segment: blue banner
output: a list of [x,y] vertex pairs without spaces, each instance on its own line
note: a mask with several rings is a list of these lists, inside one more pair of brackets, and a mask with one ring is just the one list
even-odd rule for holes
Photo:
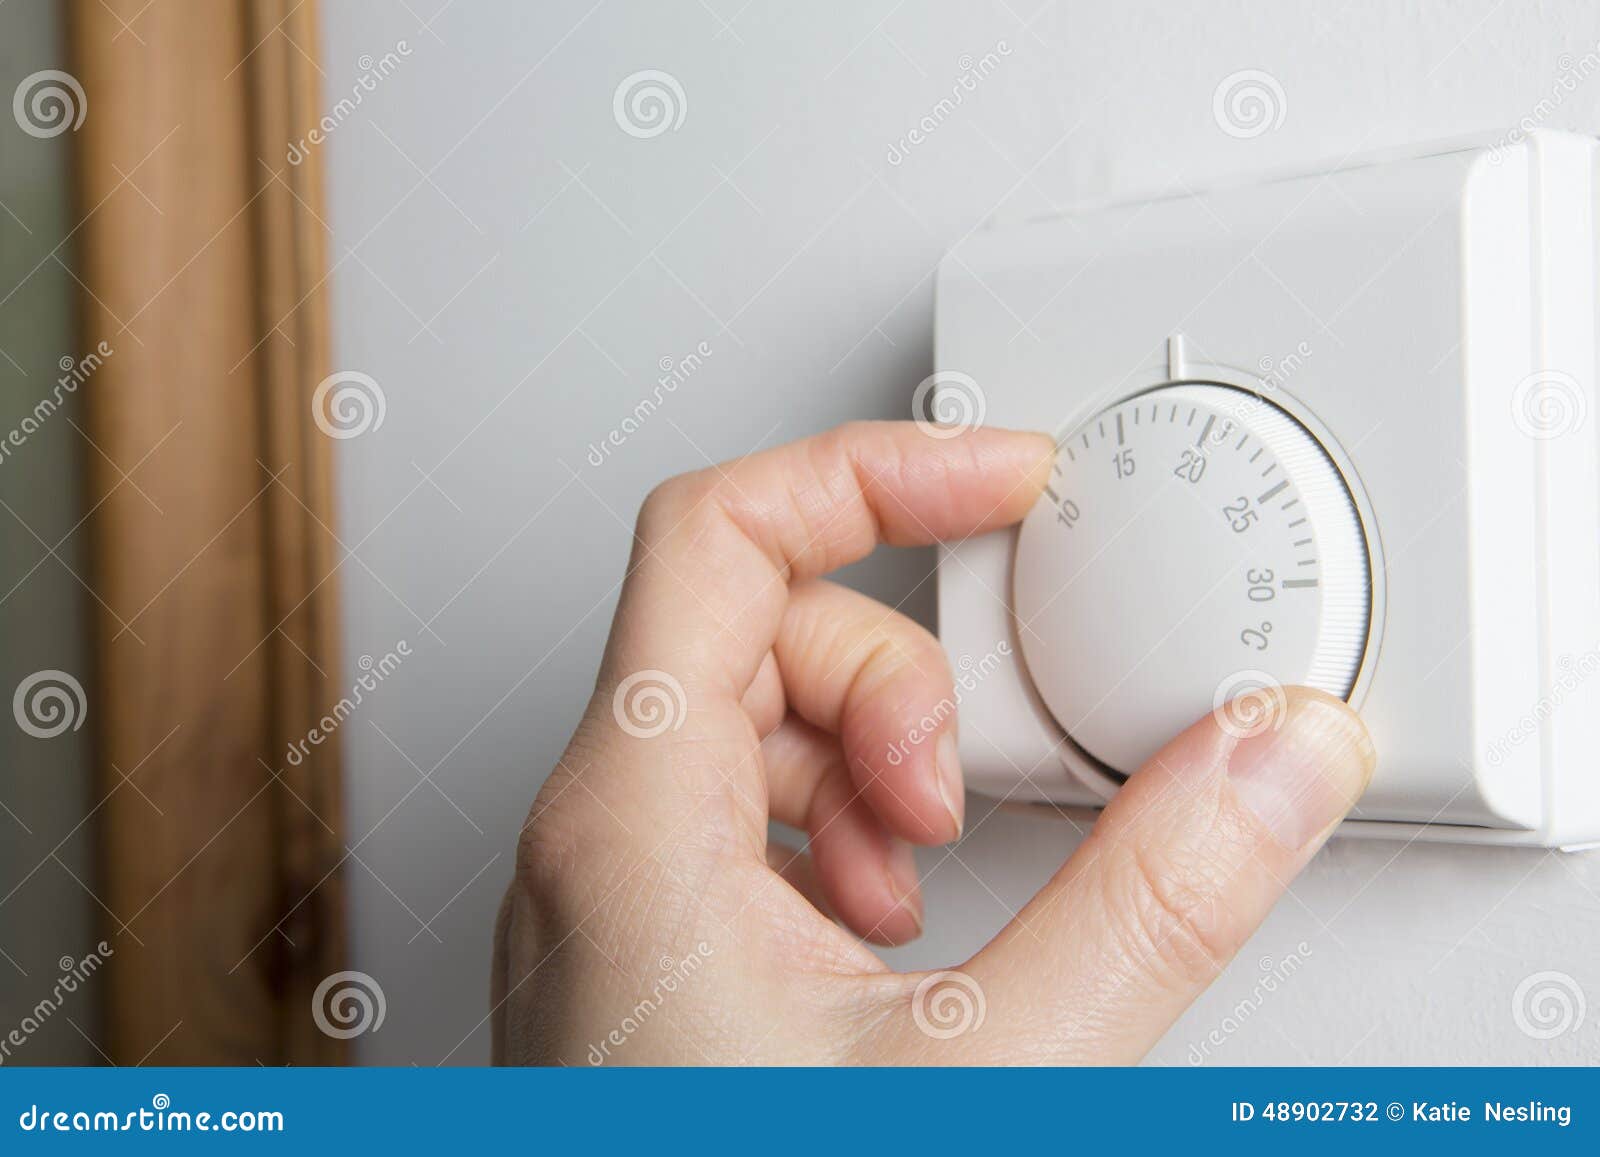
[[321,1153],[510,1143],[520,1152],[595,1145],[607,1151],[822,1155],[871,1148],[990,1152],[999,1144],[1027,1144],[1048,1150],[1122,1152],[1129,1143],[1179,1145],[1185,1154],[1197,1145],[1293,1146],[1291,1152],[1424,1151],[1419,1147],[1510,1145],[1596,1153],[1596,1071],[1571,1069],[839,1070],[575,1070],[259,1069],[0,1069],[0,1153],[13,1154],[91,1148],[170,1151],[187,1146]]

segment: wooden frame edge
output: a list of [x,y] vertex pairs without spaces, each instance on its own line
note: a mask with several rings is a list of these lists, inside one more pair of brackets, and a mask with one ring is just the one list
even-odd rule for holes
[[311,395],[328,370],[327,272],[317,159],[295,166],[280,159],[316,118],[315,4],[280,0],[195,5],[166,0],[120,14],[98,0],[78,0],[69,11],[72,69],[88,95],[89,113],[75,141],[80,224],[75,236],[83,347],[112,349],[84,401],[88,462],[90,589],[94,596],[97,896],[116,954],[106,970],[105,1039],[111,1061],[168,1064],[339,1063],[345,1046],[310,1005],[321,981],[342,967],[344,949],[339,746],[323,742],[293,761],[285,756],[338,700],[338,543],[332,527],[331,441],[314,424]]

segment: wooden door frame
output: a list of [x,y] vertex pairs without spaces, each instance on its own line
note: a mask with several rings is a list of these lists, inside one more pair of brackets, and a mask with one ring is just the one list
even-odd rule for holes
[[74,0],[69,17],[69,59],[89,106],[75,138],[75,275],[81,287],[81,348],[110,348],[85,396],[94,671],[89,721],[95,727],[97,896],[114,954],[104,971],[104,1051],[115,1064],[340,1063],[344,1042],[320,1029],[311,1004],[319,982],[344,967],[342,775],[337,743],[312,746],[296,761],[286,755],[341,698],[336,572],[345,555],[332,529],[331,439],[314,422],[311,397],[330,367],[320,155],[289,163],[286,146],[306,135],[318,116],[317,11],[311,0]]

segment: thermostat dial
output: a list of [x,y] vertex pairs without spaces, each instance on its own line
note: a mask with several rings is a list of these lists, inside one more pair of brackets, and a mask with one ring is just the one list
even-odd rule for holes
[[1137,394],[1097,414],[1062,438],[1050,484],[1020,528],[1013,579],[1013,605],[1020,649],[1039,696],[1071,741],[1110,772],[1129,775],[1189,723],[1241,695],[1274,696],[1283,685],[1302,684],[1348,699],[1361,667],[1370,628],[1371,568],[1360,514],[1340,470],[1317,438],[1285,409],[1243,389],[1212,383],[1177,383]]

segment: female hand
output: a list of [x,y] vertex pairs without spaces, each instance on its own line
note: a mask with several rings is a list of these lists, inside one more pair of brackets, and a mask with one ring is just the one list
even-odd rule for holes
[[[820,577],[869,553],[879,542],[910,546],[982,533],[1020,520],[1047,480],[1054,447],[1046,436],[985,429],[932,439],[911,423],[858,424],[666,482],[648,497],[595,692],[566,752],[538,794],[519,844],[516,873],[497,920],[492,986],[495,1060],[567,1064],[1130,1063],[1139,1059],[1228,962],[1367,785],[1374,757],[1363,725],[1339,700],[1290,688],[1270,729],[1238,740],[1208,716],[1172,741],[1125,785],[1066,864],[996,938],[954,972],[895,974],[861,943],[899,944],[916,937],[925,918],[911,844],[945,844],[961,834],[963,799],[954,717],[919,742],[922,720],[952,699],[952,674],[937,640],[906,617]],[[769,844],[769,819],[808,831],[809,855]]]

